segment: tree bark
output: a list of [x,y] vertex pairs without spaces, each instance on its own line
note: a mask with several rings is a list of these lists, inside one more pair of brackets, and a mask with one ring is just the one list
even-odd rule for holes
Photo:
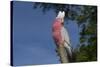
[[58,53],[59,54],[61,63],[68,63],[69,62],[67,53],[64,47],[64,45],[59,45],[57,49]]

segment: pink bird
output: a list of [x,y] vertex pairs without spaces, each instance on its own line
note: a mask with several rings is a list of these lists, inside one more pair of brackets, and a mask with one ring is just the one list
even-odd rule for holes
[[53,37],[54,40],[57,46],[61,45],[65,45],[64,46],[67,52],[70,57],[72,56],[71,47],[70,41],[67,29],[65,29],[64,24],[64,20],[65,12],[63,11],[62,13],[60,10],[55,20],[54,21],[52,29]]

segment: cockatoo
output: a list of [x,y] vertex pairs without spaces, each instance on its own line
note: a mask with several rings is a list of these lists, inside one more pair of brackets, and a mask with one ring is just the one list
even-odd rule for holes
[[61,12],[60,10],[53,24],[52,30],[53,34],[53,38],[57,46],[61,45],[65,45],[64,46],[66,50],[66,51],[70,57],[71,59],[72,55],[71,46],[69,37],[67,29],[66,30],[64,26],[64,22],[65,12],[63,11]]

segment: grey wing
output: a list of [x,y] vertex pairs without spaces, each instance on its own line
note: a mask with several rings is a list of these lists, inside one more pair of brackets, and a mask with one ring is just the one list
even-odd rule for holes
[[61,32],[62,38],[64,41],[64,45],[66,49],[70,56],[71,58],[72,54],[72,51],[70,41],[67,29],[66,30],[63,26]]
[[66,29],[63,27],[62,26],[61,35],[63,40],[70,46],[71,46],[70,41],[70,40],[67,29]]

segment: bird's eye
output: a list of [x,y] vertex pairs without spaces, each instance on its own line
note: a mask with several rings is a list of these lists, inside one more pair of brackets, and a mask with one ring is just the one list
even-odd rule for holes
[[63,21],[61,24],[64,25]]

